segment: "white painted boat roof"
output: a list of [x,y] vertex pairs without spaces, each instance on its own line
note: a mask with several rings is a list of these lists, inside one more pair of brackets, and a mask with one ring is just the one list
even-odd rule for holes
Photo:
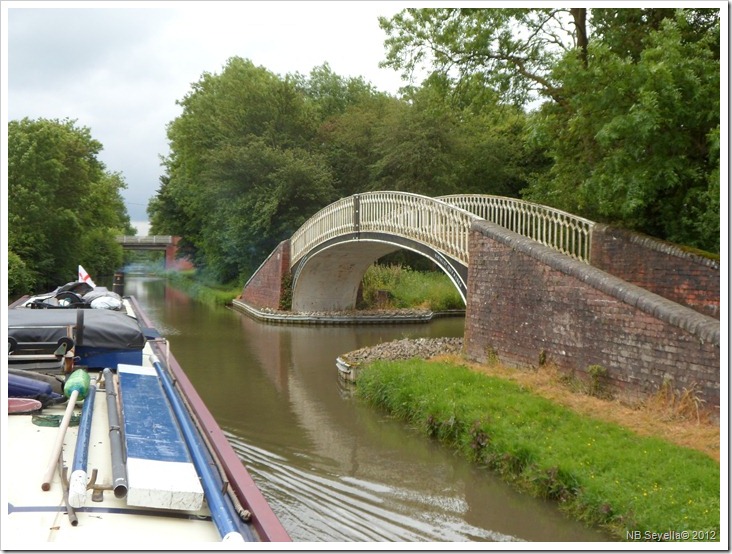
[[[107,411],[107,397],[102,383],[98,383],[93,414],[88,456],[88,475],[97,470],[96,484],[103,487],[101,502],[94,501],[89,489],[83,507],[75,509],[78,525],[72,525],[66,509],[62,481],[58,471],[54,471],[49,491],[42,491],[42,486],[59,428],[34,425],[32,415],[6,415],[2,464],[2,495],[6,508],[0,538],[3,550],[52,548],[80,550],[167,549],[202,549],[201,543],[217,543],[225,548],[205,500],[199,510],[153,508],[130,505],[127,498],[117,499],[112,490],[112,469]],[[70,476],[79,426],[70,426],[66,432],[62,450],[63,462]],[[63,416],[66,403],[42,409],[42,414]],[[151,483],[169,476],[149,474],[145,476]],[[143,355],[143,365],[151,366],[148,355]],[[102,381],[101,373],[90,371],[90,375]],[[77,415],[82,411],[78,408],[73,412]]]

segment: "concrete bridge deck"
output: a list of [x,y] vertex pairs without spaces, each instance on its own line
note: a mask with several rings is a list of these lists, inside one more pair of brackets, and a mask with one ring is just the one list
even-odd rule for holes
[[179,257],[178,243],[181,237],[168,235],[157,235],[141,236],[121,235],[116,237],[116,241],[126,250],[161,251],[165,252],[165,268],[181,270],[194,268],[193,264],[186,257]]

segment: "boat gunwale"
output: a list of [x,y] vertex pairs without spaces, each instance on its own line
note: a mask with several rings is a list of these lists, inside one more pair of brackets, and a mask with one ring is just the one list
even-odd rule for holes
[[[172,353],[163,354],[158,344],[151,342],[151,347],[158,352],[160,358],[165,360],[168,370],[174,378],[174,386],[186,400],[201,429],[207,433],[206,438],[225,471],[228,482],[242,503],[250,512],[252,516],[251,523],[259,535],[261,541],[270,542],[291,542],[291,539],[241,460],[231,445],[213,416],[184,371]],[[145,327],[154,328],[154,324],[134,296],[125,297],[132,306],[133,310]]]

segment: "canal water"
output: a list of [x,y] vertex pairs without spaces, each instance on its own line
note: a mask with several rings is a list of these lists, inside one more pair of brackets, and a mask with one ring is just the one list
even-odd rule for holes
[[606,535],[567,518],[553,504],[521,495],[485,470],[475,466],[407,426],[362,403],[337,376],[336,356],[363,347],[402,338],[463,336],[463,318],[438,319],[430,323],[388,326],[285,326],[262,323],[231,309],[210,307],[192,299],[158,279],[127,276],[125,294],[135,295],[163,334],[169,338],[173,352],[294,541],[316,542],[385,541],[498,541],[589,542],[609,540]]

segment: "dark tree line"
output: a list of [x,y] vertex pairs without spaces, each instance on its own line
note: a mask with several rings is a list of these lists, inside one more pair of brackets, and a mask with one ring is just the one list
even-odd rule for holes
[[248,60],[232,57],[218,74],[205,73],[179,103],[183,113],[168,126],[170,151],[158,192],[148,208],[154,233],[182,235],[188,253],[217,280],[231,280],[251,273],[282,239],[288,238],[309,216],[338,198],[370,190],[403,190],[432,196],[457,193],[484,193],[524,198],[712,252],[719,252],[719,108],[719,11],[711,9],[626,8],[622,9],[549,9],[438,8],[405,10],[379,23],[387,33],[385,66],[402,71],[406,78],[420,71],[426,76],[419,84],[406,86],[398,98],[379,92],[361,78],[341,78],[325,64],[306,75],[278,76]]

